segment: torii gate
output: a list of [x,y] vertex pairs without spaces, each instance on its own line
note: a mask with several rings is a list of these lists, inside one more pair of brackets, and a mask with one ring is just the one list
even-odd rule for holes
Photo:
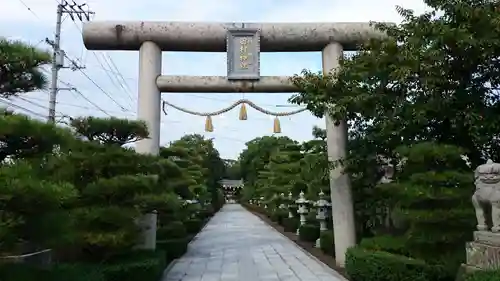
[[[190,22],[118,22],[105,21],[85,23],[83,29],[83,39],[87,50],[122,50],[139,51],[138,119],[146,121],[150,132],[150,138],[137,142],[136,151],[142,153],[159,154],[160,132],[161,92],[231,93],[236,92],[289,93],[298,91],[287,76],[260,76],[260,52],[293,52],[322,51],[323,73],[330,73],[337,68],[344,51],[354,51],[356,47],[372,38],[379,38],[384,35],[377,31],[368,23],[212,23]],[[344,266],[346,249],[356,244],[354,218],[351,190],[348,175],[344,174],[341,166],[330,171],[330,182],[336,258],[339,265]],[[228,76],[161,76],[162,51],[228,52]],[[326,121],[328,156],[331,162],[346,156],[347,127],[345,122],[335,123],[327,114]]]

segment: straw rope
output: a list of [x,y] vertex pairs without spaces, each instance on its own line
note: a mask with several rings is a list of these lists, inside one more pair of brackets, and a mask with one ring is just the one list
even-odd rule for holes
[[265,109],[257,105],[251,101],[247,99],[240,99],[229,106],[220,110],[212,112],[200,112],[187,109],[173,104],[167,101],[163,100],[163,111],[166,115],[166,107],[167,105],[182,112],[193,115],[205,117],[210,116],[215,116],[223,114],[228,112],[236,107],[241,104],[246,104],[260,112],[269,115],[277,117],[289,116],[297,114],[307,110],[308,109],[304,108],[288,112],[273,112]]

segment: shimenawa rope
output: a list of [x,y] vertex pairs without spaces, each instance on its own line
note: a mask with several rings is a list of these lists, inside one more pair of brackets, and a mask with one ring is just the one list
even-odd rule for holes
[[167,105],[182,112],[193,115],[197,116],[206,117],[205,130],[209,132],[213,132],[213,126],[211,117],[220,115],[228,112],[236,107],[241,104],[240,112],[239,117],[240,120],[247,120],[247,113],[245,105],[246,104],[260,112],[271,116],[275,116],[273,129],[274,133],[281,133],[281,128],[280,123],[278,117],[291,116],[302,112],[308,109],[304,108],[288,112],[273,112],[265,109],[257,105],[251,101],[247,99],[240,99],[229,106],[220,110],[212,112],[199,112],[190,110],[173,104],[167,101],[163,100],[162,109],[165,115],[166,113],[167,115],[166,108]]

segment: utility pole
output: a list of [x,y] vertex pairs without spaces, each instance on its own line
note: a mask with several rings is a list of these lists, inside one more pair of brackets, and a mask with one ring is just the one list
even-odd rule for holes
[[[57,10],[56,27],[54,40],[45,39],[46,43],[52,46],[53,52],[51,72],[51,84],[49,102],[49,113],[48,118],[49,122],[55,123],[55,113],[57,93],[61,90],[74,90],[74,88],[58,88],[58,73],[61,68],[71,68],[73,71],[86,68],[84,66],[80,66],[77,62],[68,58],[65,53],[60,47],[62,19],[63,14],[68,14],[73,21],[75,21],[75,15],[81,21],[90,21],[90,16],[95,13],[91,11],[82,9],[87,5],[83,4],[79,5],[74,2],[71,4],[63,0],[60,4],[57,5]],[[66,57],[70,62],[72,66],[66,67],[64,65],[64,61]]]

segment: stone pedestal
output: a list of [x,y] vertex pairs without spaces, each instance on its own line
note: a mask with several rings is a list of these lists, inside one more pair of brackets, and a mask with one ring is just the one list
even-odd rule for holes
[[474,234],[474,241],[466,243],[466,265],[467,270],[483,270],[500,269],[500,233],[494,233],[486,231],[475,231]]
[[157,211],[153,211],[150,213],[145,214],[136,222],[141,229],[141,234],[140,241],[136,247],[140,249],[156,250],[156,243],[157,221],[158,221],[157,216]]

